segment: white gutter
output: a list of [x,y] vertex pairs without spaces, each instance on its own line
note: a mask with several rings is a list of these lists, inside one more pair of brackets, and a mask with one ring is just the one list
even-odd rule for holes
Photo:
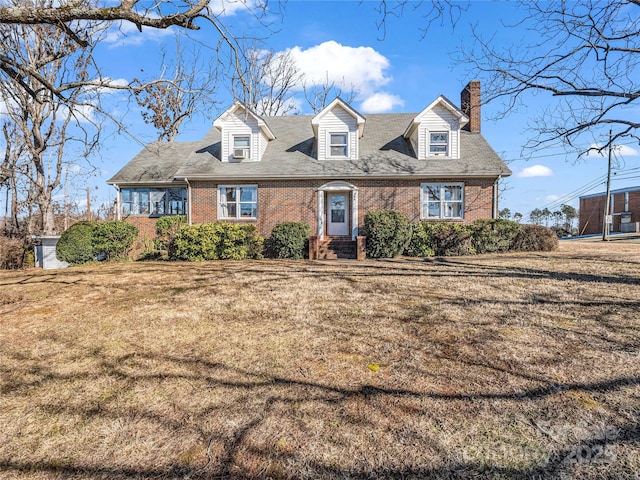
[[192,201],[191,186],[187,177],[185,177],[184,180],[186,182],[187,186],[187,203],[188,201],[187,210],[187,222],[190,227],[192,224]]
[[494,184],[494,189],[493,210],[493,219],[497,219],[499,215],[498,208],[498,201],[499,189],[498,185],[500,180],[502,176],[500,175],[499,174]]
[[116,191],[116,218],[117,220],[121,220],[121,193],[119,185],[115,184],[113,186],[115,187]]

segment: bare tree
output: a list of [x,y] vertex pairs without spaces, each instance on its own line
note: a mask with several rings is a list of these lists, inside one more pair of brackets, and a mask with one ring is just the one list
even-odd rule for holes
[[[17,175],[18,163],[22,157],[23,145],[17,141],[17,128],[15,124],[6,121],[2,123],[2,131],[4,140],[5,152],[4,158],[0,167],[0,187],[6,188],[5,221],[5,234],[10,237],[16,236],[18,229],[18,179]],[[10,212],[8,206],[11,205]],[[9,196],[11,197],[10,203]]]
[[297,106],[295,95],[301,84],[303,78],[290,52],[286,51],[277,53],[272,50],[262,50],[254,44],[250,47],[245,49],[245,53],[241,63],[242,67],[234,73],[232,80],[232,88],[234,97],[260,115],[273,116],[290,114],[296,110]]
[[[187,33],[202,29],[204,34],[195,41],[211,49],[218,63],[236,74],[242,70],[243,51],[241,44],[243,37],[232,32],[231,23],[225,21],[225,12],[241,8],[249,12],[265,30],[268,36],[272,31],[270,22],[277,16],[280,2],[246,2],[242,0],[182,0],[178,2],[167,0],[148,2],[137,0],[125,0],[115,5],[108,0],[0,0],[0,25],[47,25],[54,29],[81,48],[91,50],[103,38],[88,35],[82,25],[87,21],[99,22],[104,25],[115,28],[124,23],[134,24],[141,32],[143,28],[164,29],[172,27],[177,31]],[[171,84],[170,79],[158,80],[144,84],[126,85],[109,83],[108,79],[96,78],[77,78],[76,84],[58,85],[47,82],[34,67],[11,54],[11,50],[3,48],[3,40],[0,35],[0,82],[9,77],[37,99],[26,79],[33,78],[61,100],[69,100],[66,94],[69,88],[74,88],[79,84],[91,87],[109,88],[139,92],[145,88],[151,90],[155,88],[151,83]]]
[[303,88],[305,99],[315,114],[324,109],[334,98],[338,97],[342,98],[345,102],[350,103],[354,101],[358,96],[360,92],[356,89],[354,85],[351,85],[348,90],[343,91],[341,87],[334,81],[330,81],[328,73],[322,83],[312,83],[310,84],[306,81],[303,82]]
[[382,40],[386,37],[387,31],[387,25],[390,19],[395,17],[399,18],[406,14],[414,16],[417,15],[421,16],[424,21],[424,25],[421,30],[424,36],[435,22],[440,22],[441,25],[448,23],[454,28],[463,15],[468,9],[471,1],[438,0],[381,0],[375,4],[375,8],[379,16],[377,24],[378,29],[381,33]]
[[[13,161],[17,168],[13,174],[22,177],[28,184],[27,202],[38,206],[38,226],[32,224],[29,233],[39,231],[50,234],[55,232],[53,204],[53,196],[62,179],[65,162],[74,155],[85,157],[97,146],[100,132],[98,116],[92,105],[100,103],[95,100],[101,92],[78,83],[77,79],[90,81],[92,74],[91,47],[81,47],[61,29],[47,25],[0,25],[0,34],[3,41],[2,52],[11,52],[12,57],[37,75],[7,79],[0,84],[0,101],[4,104],[7,119],[15,126],[11,138],[12,145],[21,145],[20,158]],[[74,30],[86,38],[97,34],[103,26],[89,22],[84,22]],[[51,91],[47,84],[65,92],[63,99]]]
[[[166,49],[162,54],[162,64],[159,78],[144,82],[136,79],[131,83],[134,87],[133,93],[136,101],[143,109],[142,114],[144,121],[154,127],[158,133],[157,141],[173,141],[179,133],[184,121],[198,113],[210,118],[214,102],[213,95],[216,85],[216,68],[211,62],[202,64],[199,50],[192,51],[188,54],[177,39],[176,46],[175,61],[168,62]],[[168,70],[170,73],[165,82],[165,74]]]
[[[485,102],[502,101],[502,114],[507,114],[527,101],[527,93],[549,94],[554,100],[553,104],[541,114],[536,123],[537,134],[526,146],[534,149],[561,143],[584,154],[590,150],[603,150],[627,137],[638,138],[639,121],[628,113],[630,108],[637,107],[640,97],[640,0],[618,0],[603,2],[594,0],[562,1],[527,0],[519,5],[523,12],[523,19],[511,28],[527,29],[533,43],[500,49],[488,39],[474,33],[477,48],[468,48],[460,52],[460,59],[468,64],[474,76],[489,78],[484,85]],[[599,136],[604,129],[615,132],[610,139],[604,140]],[[583,147],[595,143],[596,147]]]

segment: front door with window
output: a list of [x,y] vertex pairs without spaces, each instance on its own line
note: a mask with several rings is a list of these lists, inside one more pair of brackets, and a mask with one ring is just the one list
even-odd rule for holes
[[349,192],[345,192],[341,193],[327,193],[327,235],[332,236],[346,236],[350,234],[349,227]]

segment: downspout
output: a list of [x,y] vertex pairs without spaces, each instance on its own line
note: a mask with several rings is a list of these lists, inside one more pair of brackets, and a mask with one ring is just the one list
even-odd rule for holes
[[492,219],[497,219],[499,214],[498,209],[498,202],[499,188],[498,186],[501,179],[501,175],[498,175],[498,176],[494,184],[493,215]]
[[192,224],[192,197],[191,186],[187,177],[183,178],[187,184],[187,222],[190,227]]
[[121,219],[121,194],[119,185],[114,185],[114,186],[116,190],[116,220],[120,221]]

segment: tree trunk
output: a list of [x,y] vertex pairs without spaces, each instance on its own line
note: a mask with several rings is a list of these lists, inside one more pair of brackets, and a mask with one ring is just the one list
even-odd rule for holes
[[54,213],[51,196],[49,192],[44,192],[38,199],[37,203],[39,210],[39,214],[41,219],[42,233],[45,235],[52,235],[56,233],[55,220]]

